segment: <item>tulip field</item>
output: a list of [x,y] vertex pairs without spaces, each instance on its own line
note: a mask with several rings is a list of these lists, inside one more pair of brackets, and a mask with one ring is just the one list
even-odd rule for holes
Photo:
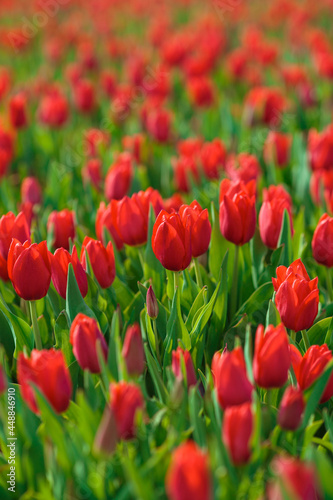
[[333,1],[329,0],[79,0],[0,0],[0,500],[333,500]]

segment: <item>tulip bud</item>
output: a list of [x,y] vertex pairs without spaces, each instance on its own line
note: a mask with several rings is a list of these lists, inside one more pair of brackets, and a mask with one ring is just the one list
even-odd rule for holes
[[312,250],[314,259],[319,263],[329,268],[333,266],[333,218],[326,214],[322,215],[314,232],[312,242]]
[[132,383],[122,381],[118,383],[110,383],[110,398],[111,409],[115,418],[117,434],[120,439],[130,439],[136,436],[135,419],[137,411],[144,409],[145,405],[143,396],[139,387]]
[[211,500],[212,484],[208,463],[208,456],[192,441],[187,441],[181,445],[173,452],[166,478],[166,487],[167,495],[169,500]]
[[74,91],[74,99],[76,107],[78,110],[84,113],[90,113],[95,107],[95,91],[93,86],[91,82],[87,80],[80,80],[75,84]]
[[239,406],[233,406],[226,409],[224,415],[222,431],[222,438],[224,442],[234,465],[242,465],[248,462],[251,455],[250,442],[253,430],[253,415],[251,405],[250,403],[245,403]]
[[107,404],[104,410],[102,418],[95,437],[94,444],[94,448],[97,452],[109,455],[113,453],[115,449],[118,438],[117,434],[115,417],[109,405]]
[[64,248],[69,251],[69,240],[73,240],[75,236],[75,231],[74,212],[67,209],[65,209],[58,212],[54,210],[49,216],[47,224],[47,230],[49,231],[53,230],[54,234],[53,245],[56,248]]
[[305,406],[303,395],[301,390],[290,385],[286,390],[281,401],[278,416],[278,423],[282,429],[295,431],[298,428],[301,422],[302,418],[302,414],[304,410]]
[[80,313],[75,318],[70,329],[70,342],[73,347],[73,353],[77,360],[80,367],[84,370],[86,369],[92,373],[100,373],[101,369],[97,349],[97,342],[100,342],[102,352],[105,361],[107,359],[108,349],[105,339],[99,328],[96,320]]
[[196,385],[197,381],[196,375],[192,359],[190,353],[186,350],[181,349],[183,348],[178,347],[176,351],[172,351],[172,370],[175,376],[181,379],[183,378],[182,369],[182,360],[183,358],[186,372],[187,383],[188,387]]
[[138,323],[136,323],[129,327],[126,332],[122,351],[122,355],[125,361],[128,374],[131,375],[139,375],[143,373],[145,365],[145,357],[141,333],[140,327]]
[[152,319],[156,319],[158,315],[159,311],[158,303],[155,294],[151,285],[150,285],[147,292],[146,299],[147,312],[148,316]]

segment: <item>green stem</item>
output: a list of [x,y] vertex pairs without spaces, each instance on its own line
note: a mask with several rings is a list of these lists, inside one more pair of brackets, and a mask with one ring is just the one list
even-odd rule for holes
[[329,268],[326,268],[326,274],[327,288],[329,300],[331,303],[333,300],[333,296],[332,281],[331,272]]
[[174,272],[174,293],[176,293],[176,289],[179,285],[179,274],[176,270],[176,272]]
[[234,260],[233,277],[233,283],[231,292],[230,311],[230,319],[232,319],[235,314],[237,309],[238,289],[238,277],[239,255],[239,247],[240,246],[236,245],[235,250]]
[[32,323],[33,331],[35,340],[35,344],[37,349],[40,350],[42,349],[42,345],[40,333],[37,318],[36,302],[34,301],[29,301],[30,310]]
[[156,319],[153,319],[153,328],[155,340],[155,347],[157,359],[160,365],[161,362],[160,360],[159,345],[159,341],[158,334],[157,330]]
[[309,349],[311,345],[309,339],[308,335],[306,330],[302,330],[302,336],[304,344],[304,345],[307,351]]
[[296,343],[296,332],[293,330],[290,331],[290,336],[293,342]]
[[203,287],[203,284],[200,270],[200,266],[197,258],[194,258],[193,261],[194,261],[194,265],[196,278],[197,283],[200,289],[204,288]]
[[139,247],[138,249],[139,257],[142,268],[143,275],[144,277],[144,271],[145,273],[144,266],[145,262],[144,247]]

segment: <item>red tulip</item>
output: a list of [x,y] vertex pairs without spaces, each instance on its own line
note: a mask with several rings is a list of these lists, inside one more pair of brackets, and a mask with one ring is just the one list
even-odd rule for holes
[[251,403],[245,403],[241,405],[229,407],[225,410],[222,429],[222,438],[229,453],[232,463],[237,466],[242,465],[248,462],[251,455],[250,442],[254,425]]
[[149,134],[152,138],[158,142],[164,143],[168,141],[170,137],[171,115],[169,111],[164,109],[154,109],[149,112],[147,119],[147,130]]
[[106,206],[104,202],[101,202],[99,207],[97,211],[96,217],[95,228],[98,239],[104,242],[104,227],[109,232],[118,250],[121,250],[123,247],[123,242],[116,228],[116,223],[113,222],[117,219],[115,213],[117,208],[116,204],[111,203]]
[[141,331],[139,324],[135,322],[135,324],[127,328],[124,341],[122,352],[122,357],[124,358],[128,374],[131,375],[139,375],[143,373],[145,365],[145,357]]
[[[220,206],[220,213],[219,217],[220,223],[220,229],[223,236],[229,241],[237,245],[243,245],[249,241],[254,235],[256,224],[256,219],[255,196],[250,196],[245,190],[240,187],[239,183],[235,184],[225,180],[221,182],[220,196],[222,199]],[[236,189],[240,189],[239,190],[235,192]]]
[[190,98],[194,105],[200,107],[208,107],[212,105],[214,101],[214,91],[212,83],[206,76],[202,76],[200,77],[192,77],[188,82],[187,87]]
[[15,238],[13,238],[9,249],[7,262],[8,274],[16,292],[20,297],[26,300],[38,300],[44,297],[48,291],[51,279],[51,268],[46,241],[43,241],[37,245],[36,243],[30,245],[28,240],[23,245]]
[[175,193],[169,198],[164,200],[164,210],[170,213],[174,211],[178,212],[180,208],[184,203],[184,201],[182,197],[179,193]]
[[190,192],[190,188],[191,186],[190,181],[190,177],[192,178],[192,182],[199,183],[199,173],[196,161],[193,157],[185,156],[181,156],[173,161],[173,166],[175,174],[175,179],[176,189],[187,193]]
[[[196,137],[190,137],[186,139],[179,140],[177,144],[177,149],[179,156],[190,158],[194,158],[195,159],[200,153],[201,148],[203,144],[201,139]],[[209,144],[210,146],[210,143],[206,143]]]
[[255,350],[253,362],[253,373],[256,383],[261,387],[268,389],[281,387],[287,382],[288,376],[288,372],[291,362],[289,351],[289,346],[287,333],[282,323],[276,327],[269,325],[264,333],[264,325],[259,325],[256,332],[255,345]]
[[33,205],[41,203],[42,197],[41,187],[37,178],[35,177],[26,177],[23,181],[21,187],[21,197],[23,204],[28,202]]
[[321,170],[330,170],[333,164],[333,125],[331,124],[325,128],[322,132],[319,132],[314,129],[310,129],[308,137],[308,151],[310,164],[312,171]]
[[84,113],[90,113],[94,109],[96,105],[95,98],[95,91],[93,86],[91,82],[87,80],[80,80],[75,84],[74,91],[74,100],[76,108],[80,111]]
[[98,190],[100,186],[102,181],[102,163],[100,159],[98,158],[90,158],[85,165],[82,171],[82,177],[85,182],[90,183]]
[[[303,357],[296,347],[292,345],[290,345],[291,360],[298,384],[301,390],[304,391],[310,387],[323,373],[327,365],[332,360],[332,354],[325,343],[322,346],[314,345],[309,348]],[[333,373],[330,377],[320,401],[321,404],[329,400],[333,394]]]
[[301,390],[292,386],[288,386],[284,394],[280,404],[278,415],[278,425],[285,430],[290,430],[294,431],[300,426],[305,405],[303,394]]
[[196,375],[192,359],[190,353],[186,350],[181,349],[183,348],[178,347],[176,351],[172,351],[172,370],[176,378],[183,379],[182,368],[182,359],[185,366],[187,383],[188,387],[196,385],[197,381]]
[[272,164],[278,166],[279,168],[283,168],[287,166],[289,162],[292,139],[291,135],[287,134],[284,134],[271,130],[268,135],[264,145],[263,155],[266,164]]
[[100,373],[101,369],[98,356],[97,346],[97,342],[100,342],[101,352],[106,362],[108,354],[108,348],[104,337],[99,328],[96,320],[80,313],[75,317],[70,329],[70,342],[73,347],[73,353],[77,360],[79,365],[83,370],[87,370],[93,373]]
[[291,210],[292,206],[291,198],[281,185],[277,186],[271,185],[268,190],[264,189],[263,194],[264,201],[259,212],[259,227],[261,239],[265,245],[272,249],[277,248],[279,237],[281,232],[284,214],[285,209],[288,212],[291,230],[291,234],[293,235],[293,230]]
[[277,478],[273,483],[269,484],[267,491],[267,500],[283,500],[287,498],[298,500],[319,500],[321,497],[314,467],[310,464],[304,463],[297,458],[285,456],[276,456],[272,463],[272,468]]
[[158,317],[159,309],[158,303],[155,294],[151,285],[150,285],[147,291],[146,300],[147,312],[148,316],[152,319],[156,319]]
[[0,396],[6,391],[7,387],[7,381],[5,373],[3,368],[1,364],[0,366]]
[[333,266],[333,218],[329,217],[329,216],[326,212],[320,219],[314,232],[312,242],[312,250],[313,256],[318,263],[330,268]]
[[112,411],[115,418],[116,428],[117,434],[119,439],[130,439],[136,436],[136,429],[135,420],[137,411],[143,411],[145,406],[144,399],[139,387],[132,383],[122,381],[118,383],[110,383],[110,394],[111,398],[110,402]]
[[102,288],[106,288],[110,287],[114,280],[116,274],[114,253],[112,243],[110,242],[104,247],[101,241],[95,240],[87,236],[83,239],[80,260],[83,267],[87,272],[87,266],[85,250],[87,251],[94,275]]
[[67,209],[65,209],[58,212],[56,211],[51,212],[48,219],[47,226],[48,232],[53,231],[54,235],[53,241],[52,245],[56,248],[64,248],[69,251],[69,239],[73,240],[75,237],[75,229],[74,212]]
[[115,162],[110,168],[107,174],[105,181],[105,196],[109,202],[113,199],[117,200],[121,200],[128,193],[133,177],[133,162],[131,154],[126,152],[120,154]]
[[205,142],[201,149],[200,155],[200,159],[203,170],[205,174],[208,179],[219,179],[222,170],[224,169],[227,155],[225,146],[220,139],[215,139],[211,142]]
[[192,441],[187,441],[179,446],[172,454],[170,464],[166,478],[166,487],[167,495],[169,500],[210,500],[212,493],[212,483],[208,463],[208,455],[204,452]]
[[146,142],[146,137],[142,134],[136,134],[132,135],[123,137],[122,142],[124,149],[130,152],[137,164],[140,164],[143,160],[145,156]]
[[192,257],[191,240],[191,220],[189,216],[183,220],[180,215],[176,212],[169,214],[163,209],[159,214],[154,225],[152,237],[152,248],[156,257],[167,270],[178,271],[186,269],[189,265]]
[[279,90],[269,87],[257,87],[250,90],[246,98],[244,114],[246,123],[250,126],[258,124],[262,124],[270,126],[277,126],[280,124],[283,111],[285,110],[286,104],[285,98],[282,95]]
[[214,355],[212,362],[212,371],[214,378],[214,383],[216,390],[219,403],[223,409],[233,406],[239,405],[247,402],[251,402],[252,398],[253,387],[247,376],[245,361],[242,348],[238,347],[231,352],[224,350],[222,354],[218,352]]
[[84,135],[84,152],[87,156],[94,157],[98,157],[101,149],[105,149],[109,142],[109,135],[106,131],[94,128],[93,128],[86,131]]
[[67,287],[68,267],[70,263],[72,264],[75,276],[80,290],[83,297],[87,296],[88,288],[88,283],[86,273],[78,259],[76,247],[74,245],[71,256],[68,251],[63,248],[58,248],[53,255],[49,254],[51,264],[52,282],[60,296],[66,299]]
[[32,350],[30,358],[22,353],[19,354],[18,363],[18,380],[22,397],[29,407],[35,413],[39,413],[38,406],[33,387],[31,387],[31,383],[35,385],[51,405],[55,412],[60,413],[64,412],[68,408],[72,392],[72,384],[69,371],[66,365],[62,351],[53,349],[47,350],[36,350]]
[[187,217],[189,217],[191,221],[191,242],[192,256],[197,257],[205,253],[208,249],[210,241],[211,235],[211,225],[209,221],[208,210],[206,209],[203,210],[197,201],[193,201],[189,206],[185,205],[181,206],[179,210],[179,214],[183,221],[183,223],[185,226]]
[[60,127],[64,125],[68,118],[69,110],[68,103],[65,97],[58,92],[54,92],[47,95],[42,98],[38,111],[40,121],[45,124],[51,127],[56,128]]
[[279,266],[276,271],[278,278],[272,278],[274,289],[276,293],[275,302],[283,323],[286,327],[296,331],[307,329],[311,327],[318,313],[319,294],[318,285],[318,278],[310,279],[303,264],[299,258],[287,268],[284,266]]
[[121,201],[112,200],[111,205],[112,223],[120,238],[127,245],[133,246],[145,244],[147,240],[148,230],[148,220],[150,203],[153,207],[156,216],[163,207],[163,201],[158,191],[149,188],[145,191],[141,191],[133,194],[131,198],[125,197]]
[[236,156],[231,154],[227,159],[225,169],[228,176],[232,181],[241,181],[245,183],[249,183],[251,181],[257,181],[257,180],[261,173],[261,168],[258,160],[256,156],[251,154],[245,153],[241,153]]
[[27,125],[26,97],[23,93],[19,93],[14,96],[10,99],[9,105],[9,109],[10,121],[13,127],[18,129],[23,128]]
[[20,212],[17,217],[11,212],[9,212],[0,218],[0,277],[5,281],[9,280],[7,268],[7,259],[10,246],[12,239],[14,238],[20,242],[30,241],[30,230],[25,216],[23,212]]

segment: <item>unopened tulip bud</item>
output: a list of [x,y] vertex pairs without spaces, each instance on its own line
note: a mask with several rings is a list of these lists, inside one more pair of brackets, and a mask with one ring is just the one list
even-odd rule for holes
[[288,430],[296,430],[299,426],[301,422],[303,412],[305,407],[303,395],[301,390],[290,385],[286,390],[283,396],[280,406],[278,416],[278,422],[281,428]]
[[122,355],[126,363],[127,371],[130,375],[139,375],[143,373],[145,364],[145,358],[143,345],[141,332],[139,324],[135,322],[135,324],[129,327],[126,332],[122,351]]
[[154,292],[152,286],[149,286],[147,293],[146,300],[147,310],[148,316],[152,319],[156,319],[158,315],[159,311],[158,303]]

